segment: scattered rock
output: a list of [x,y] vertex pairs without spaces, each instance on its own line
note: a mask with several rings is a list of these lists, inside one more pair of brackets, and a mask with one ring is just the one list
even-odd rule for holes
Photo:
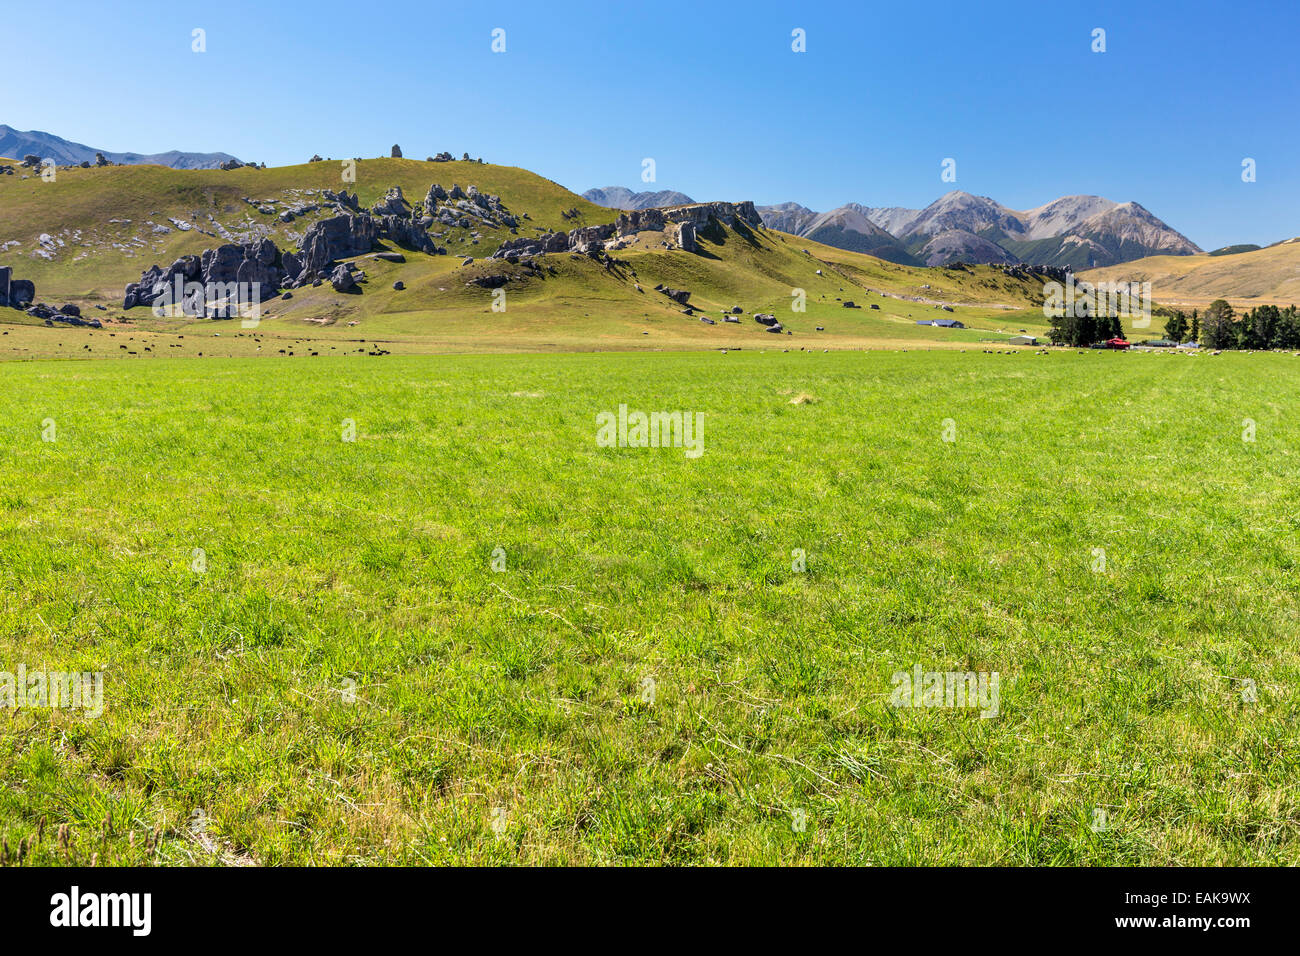
[[328,278],[336,292],[349,292],[356,288],[356,280],[351,270],[345,265],[338,265]]

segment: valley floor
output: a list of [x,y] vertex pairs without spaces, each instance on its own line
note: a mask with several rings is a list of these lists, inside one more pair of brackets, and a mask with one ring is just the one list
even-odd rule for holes
[[[1300,359],[1275,354],[1198,356],[1088,352],[803,352],[795,351],[344,357],[245,357],[106,362],[0,363],[0,670],[101,672],[103,714],[17,706],[0,717],[0,836],[34,863],[326,863],[1300,864],[1297,570],[1300,559],[1299,423],[1283,399],[1300,379]],[[598,444],[597,416],[620,409],[702,415],[702,452]],[[896,677],[920,671],[998,675],[996,707],[896,706]]]

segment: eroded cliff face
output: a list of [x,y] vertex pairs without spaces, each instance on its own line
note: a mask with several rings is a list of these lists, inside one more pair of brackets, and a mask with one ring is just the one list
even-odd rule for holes
[[712,217],[724,225],[733,227],[738,220],[754,227],[762,227],[762,220],[752,200],[737,203],[723,202],[697,203],[624,212],[616,220],[616,229],[620,237],[648,230],[662,230],[669,224],[690,224],[697,229],[706,226]]
[[505,242],[490,258],[525,258],[538,255],[565,251],[597,255],[602,251],[623,248],[619,241],[644,231],[667,231],[679,248],[689,252],[697,251],[696,233],[713,219],[729,227],[743,222],[752,227],[762,227],[762,220],[752,200],[737,203],[723,202],[696,203],[660,208],[629,211],[620,215],[614,224],[580,227],[565,233],[549,233],[536,237],[521,237]]

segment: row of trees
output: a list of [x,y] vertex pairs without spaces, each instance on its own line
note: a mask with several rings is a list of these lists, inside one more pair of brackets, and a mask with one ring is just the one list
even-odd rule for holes
[[1190,321],[1184,312],[1176,311],[1166,322],[1164,328],[1166,339],[1175,343],[1192,342],[1199,342],[1201,325],[1198,310],[1193,309]]
[[1066,314],[1052,318],[1049,334],[1052,343],[1086,348],[1096,342],[1125,337],[1119,316],[1091,315],[1085,307],[1081,307],[1079,315]]
[[[1260,305],[1239,316],[1226,300],[1218,299],[1211,303],[1201,321],[1198,336],[1196,326],[1198,317],[1195,310],[1192,315],[1192,325],[1189,331],[1191,341],[1198,341],[1204,347],[1216,349],[1300,349],[1300,313],[1295,305],[1282,309],[1273,305]],[[1176,313],[1166,325],[1166,333],[1171,340],[1181,341],[1172,334],[1179,330],[1178,322],[1183,313]]]

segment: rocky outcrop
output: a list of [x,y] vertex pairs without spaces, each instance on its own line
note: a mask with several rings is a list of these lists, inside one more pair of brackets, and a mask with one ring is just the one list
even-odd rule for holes
[[229,244],[206,250],[199,256],[183,256],[165,269],[155,265],[143,273],[139,282],[129,284],[124,291],[123,309],[141,306],[179,307],[183,315],[198,317],[230,313],[226,304],[233,297],[244,303],[259,302],[277,295],[287,278],[279,251],[271,240],[264,238],[243,245]]
[[[279,294],[281,288],[293,288],[328,280],[341,292],[356,289],[357,277],[349,268],[345,277],[335,267],[338,261],[370,253],[381,238],[424,254],[445,254],[428,233],[426,221],[416,218],[400,187],[394,187],[367,213],[360,212],[356,194],[323,192],[322,197],[340,211],[338,215],[312,223],[303,235],[297,252],[281,252],[270,239],[262,238],[242,245],[229,244],[204,251],[201,256],[184,256],[165,269],[156,265],[142,274],[140,281],[126,286],[122,307],[151,306],[163,298],[166,303],[180,305],[185,315],[202,316],[212,314],[213,287],[217,285],[217,300],[229,297],[221,294],[227,285],[237,284],[243,301],[260,300]],[[404,261],[400,254],[390,253],[390,261]],[[488,209],[496,197],[483,197]],[[460,193],[466,202],[473,201],[467,193]]]
[[25,309],[35,301],[35,284],[29,280],[13,279],[11,267],[0,267],[0,307],[10,307],[18,309]]
[[616,223],[617,232],[620,237],[631,235],[641,231],[656,231],[665,229],[669,224],[689,224],[697,230],[706,227],[713,219],[725,226],[735,227],[739,222],[753,227],[761,227],[762,221],[752,201],[738,203],[720,202],[696,203],[662,208],[634,210],[620,214]]
[[299,273],[291,277],[299,284],[326,276],[335,260],[370,253],[379,236],[379,229],[375,219],[367,214],[354,215],[344,214],[314,223],[303,236],[296,259],[300,267]]
[[536,237],[523,237],[505,242],[488,258],[505,259],[527,258],[548,253],[572,252],[597,257],[606,249],[606,243],[614,239],[616,228],[613,223],[575,228],[566,233],[552,232]]
[[605,247],[605,242],[614,236],[616,227],[612,224],[605,224],[575,228],[567,234],[568,248],[572,251],[591,255],[603,251]]
[[373,205],[370,210],[371,214],[378,217],[389,216],[402,216],[409,217],[413,211],[409,202],[405,200],[401,186],[394,186],[389,189],[382,200]]
[[498,196],[482,193],[473,184],[464,190],[456,183],[448,191],[436,183],[431,185],[425,197],[423,206],[424,216],[431,222],[436,221],[448,226],[466,228],[477,225],[495,228],[503,227],[514,231],[518,226],[518,219],[508,211]]
[[337,194],[329,190],[323,190],[321,194],[322,198],[338,206],[341,213],[349,211],[360,212],[360,207],[358,198],[355,193],[350,194],[345,190]]
[[55,321],[71,325],[101,328],[102,324],[99,319],[86,320],[82,318],[80,308],[72,304],[66,304],[57,308],[44,304],[33,304],[35,296],[35,284],[28,280],[13,279],[11,267],[0,267],[0,307],[10,307],[24,311],[27,315],[44,320],[46,325],[53,325]]
[[698,244],[696,241],[696,229],[695,224],[688,222],[678,224],[677,237],[677,244],[684,251],[692,253],[698,251]]
[[535,237],[522,237],[504,242],[500,248],[489,257],[499,259],[522,258],[551,253],[561,253],[569,250],[569,237],[567,233],[554,232]]
[[57,322],[66,325],[99,329],[103,327],[101,322],[98,318],[86,319],[82,317],[79,307],[69,304],[61,306],[57,309],[44,304],[39,304],[26,309],[26,314],[36,318],[42,319],[47,326],[52,326]]
[[379,227],[381,235],[406,248],[432,255],[443,253],[447,250],[438,248],[426,229],[418,220],[407,217],[389,215],[380,220]]
[[356,281],[353,273],[345,264],[340,264],[334,268],[329,277],[332,287],[339,292],[348,292],[352,290],[356,287]]

